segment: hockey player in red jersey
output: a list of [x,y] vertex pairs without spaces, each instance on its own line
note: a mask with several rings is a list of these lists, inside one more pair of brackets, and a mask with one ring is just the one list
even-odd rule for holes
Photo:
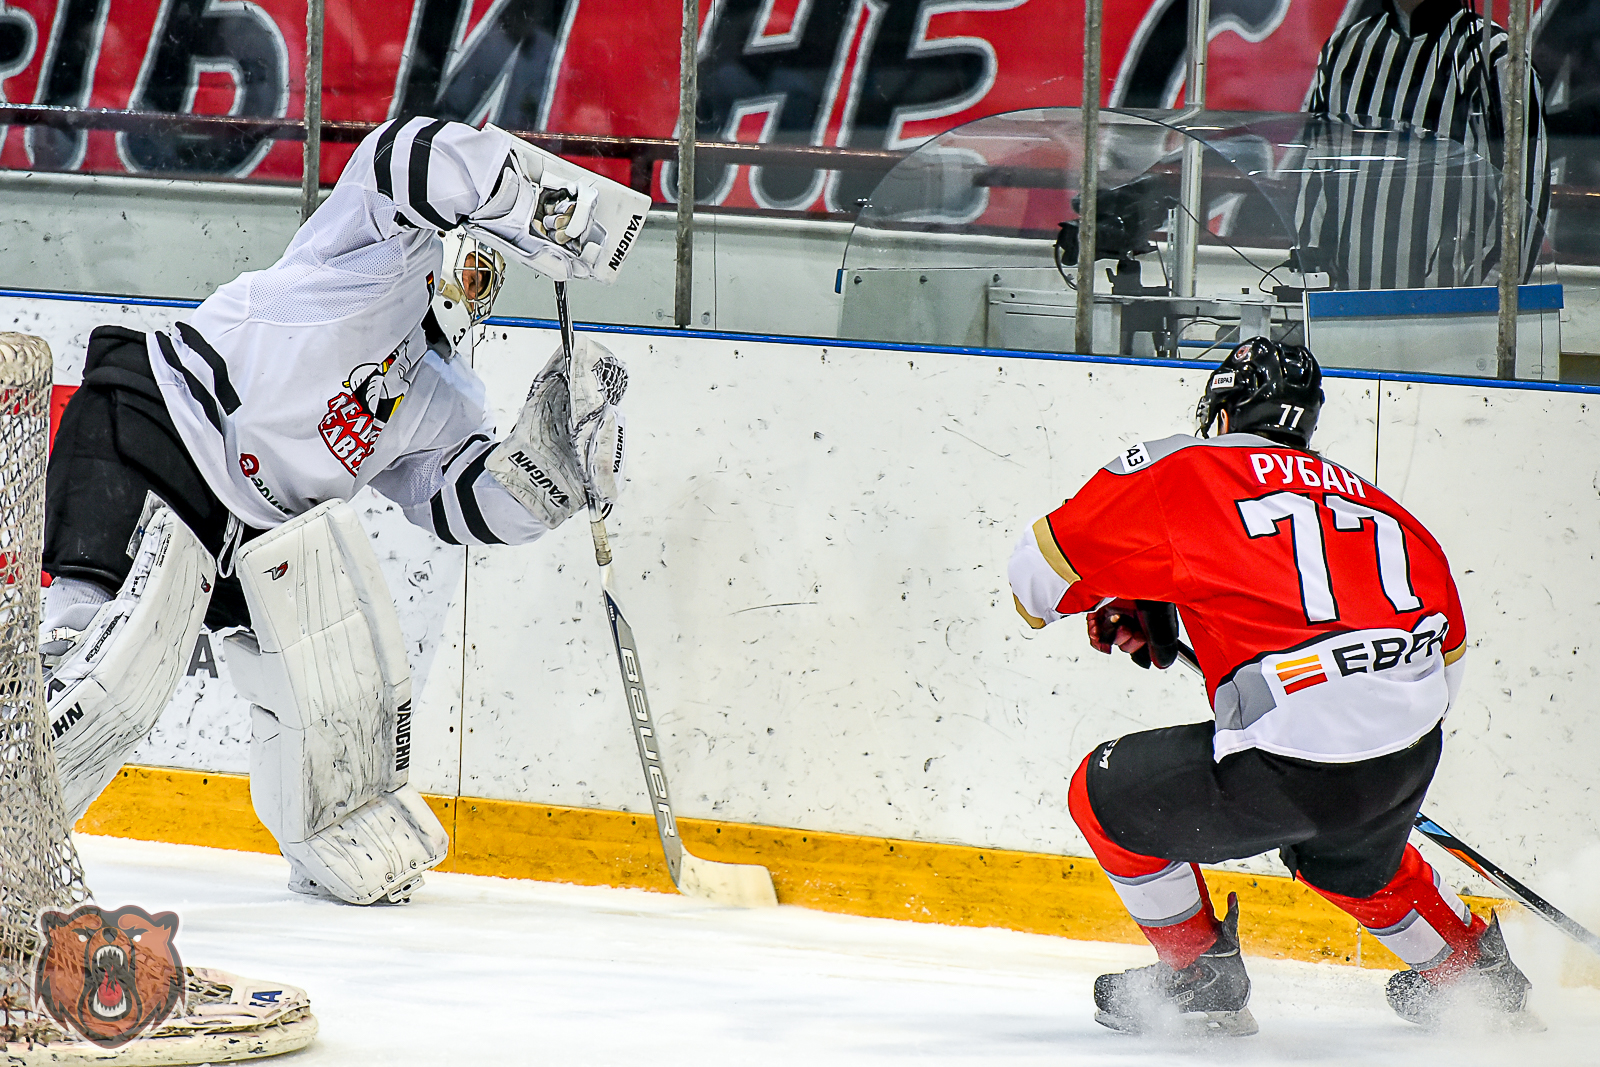
[[1529,982],[1510,960],[1497,923],[1475,918],[1407,840],[1440,757],[1443,718],[1459,687],[1467,627],[1445,555],[1428,530],[1383,491],[1308,448],[1323,398],[1318,367],[1309,350],[1257,338],[1243,343],[1211,374],[1196,414],[1200,437],[1176,436],[1128,448],[1019,539],[1008,568],[1018,610],[1034,628],[1086,611],[1091,644],[1105,653],[1116,645],[1144,666],[1174,662],[1181,618],[1204,674],[1215,721],[1133,733],[1101,744],[1085,757],[1070,782],[1070,812],[1128,910],[1157,951],[1158,964],[1097,979],[1097,1022],[1130,1033],[1192,1023],[1245,1035],[1257,1029],[1247,1007],[1250,984],[1239,950],[1237,898],[1218,921],[1198,865],[1277,851],[1292,875],[1351,915],[1410,966],[1389,979],[1387,998],[1401,1017],[1426,1024],[1458,993],[1508,1014],[1523,1011]]

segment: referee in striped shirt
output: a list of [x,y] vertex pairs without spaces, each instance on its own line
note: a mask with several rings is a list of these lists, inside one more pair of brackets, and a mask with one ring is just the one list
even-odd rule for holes
[[[1323,47],[1305,110],[1343,122],[1311,124],[1307,168],[1298,209],[1300,269],[1329,271],[1337,289],[1377,289],[1489,285],[1497,280],[1500,248],[1498,169],[1502,166],[1506,108],[1503,89],[1509,51],[1506,31],[1492,25],[1486,53],[1482,18],[1457,0],[1381,0],[1381,11],[1338,30]],[[1523,280],[1527,280],[1542,246],[1550,199],[1550,171],[1540,84],[1530,62],[1526,159],[1528,217],[1524,222]],[[1438,140],[1362,129],[1363,119],[1399,121],[1438,134]]]

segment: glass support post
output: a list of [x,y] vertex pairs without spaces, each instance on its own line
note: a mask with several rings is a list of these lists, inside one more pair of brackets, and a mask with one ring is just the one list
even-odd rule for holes
[[[1174,233],[1176,267],[1173,280],[1174,296],[1194,297],[1196,286],[1196,261],[1200,221],[1203,215],[1201,184],[1203,165],[1203,147],[1200,140],[1186,136],[1182,150],[1179,204]],[[1185,108],[1192,115],[1205,109],[1210,0],[1188,0],[1187,61],[1185,88]]]
[[1506,114],[1506,130],[1501,179],[1501,216],[1497,368],[1500,379],[1516,378],[1518,287],[1523,275],[1522,250],[1527,202],[1525,196],[1527,105],[1529,0],[1508,0],[1508,59],[1502,97]]
[[674,324],[680,328],[690,327],[692,318],[692,263],[695,191],[695,148],[697,133],[697,46],[699,14],[698,0],[684,0],[680,54],[680,106],[678,148]]
[[306,21],[307,30],[304,81],[304,109],[305,137],[303,148],[300,220],[303,225],[317,207],[320,182],[320,149],[322,114],[323,54],[325,20],[325,0],[308,0]]
[[1081,107],[1083,134],[1079,211],[1079,240],[1074,340],[1074,349],[1080,353],[1093,353],[1093,320],[1094,266],[1097,253],[1096,246],[1099,155],[1099,118],[1101,87],[1102,0],[1085,0],[1084,62]]

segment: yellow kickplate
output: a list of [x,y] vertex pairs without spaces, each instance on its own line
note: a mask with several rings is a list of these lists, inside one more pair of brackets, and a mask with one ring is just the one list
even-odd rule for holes
[[[770,869],[780,902],[824,911],[943,924],[1005,928],[1085,940],[1143,943],[1098,864],[1090,859],[685,818],[678,823],[688,850],[711,861],[761,864]],[[671,892],[673,888],[657,843],[654,820],[647,815],[479,798],[425,796],[451,836],[451,849],[440,871]],[[245,776],[129,765],[123,770],[76,825],[76,832],[272,853],[278,848],[254,815]],[[1206,875],[1219,915],[1231,890],[1241,896],[1241,939],[1246,954],[1392,969],[1404,966],[1345,914],[1289,878],[1208,871]],[[1485,915],[1506,901],[1464,896],[1472,911]]]

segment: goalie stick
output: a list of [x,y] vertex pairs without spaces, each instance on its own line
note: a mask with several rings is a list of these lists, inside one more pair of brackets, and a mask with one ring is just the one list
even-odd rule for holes
[[[597,503],[590,497],[589,516],[596,563],[600,571],[603,603],[611,632],[634,735],[661,844],[674,886],[683,894],[722,904],[741,906],[774,906],[778,903],[769,870],[760,865],[716,862],[695,856],[685,848],[679,836],[660,753],[659,737],[651,716],[634,633],[612,590],[612,558],[604,517]],[[573,372],[573,334],[564,281],[554,283],[559,322],[569,381]]]
[[[1600,955],[1600,938],[1446,830],[1425,813],[1419,812],[1414,821],[1414,828],[1513,899],[1536,913],[1574,940]],[[1186,643],[1179,641],[1177,645],[1178,658],[1197,675],[1204,676],[1193,651]]]

